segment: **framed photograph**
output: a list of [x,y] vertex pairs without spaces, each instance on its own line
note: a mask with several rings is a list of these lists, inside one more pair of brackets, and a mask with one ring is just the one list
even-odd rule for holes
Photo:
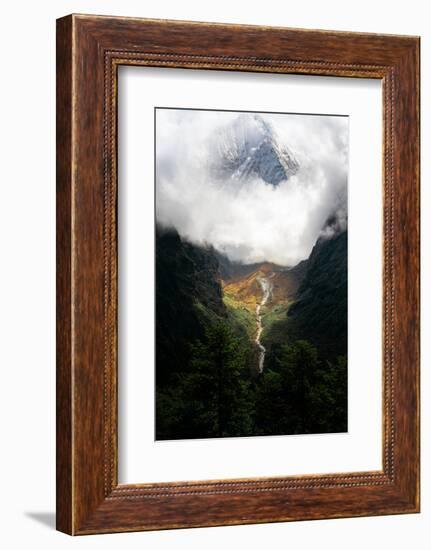
[[419,512],[419,37],[76,15],[57,20],[57,529],[71,535]]

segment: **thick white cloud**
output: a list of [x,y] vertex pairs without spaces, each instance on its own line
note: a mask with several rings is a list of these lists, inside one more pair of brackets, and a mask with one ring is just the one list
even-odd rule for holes
[[340,224],[347,223],[348,117],[277,114],[260,115],[271,124],[280,142],[286,144],[301,166],[296,174],[276,187],[257,179],[241,182],[229,180],[224,184],[213,180],[208,169],[212,138],[216,130],[233,121],[239,115],[231,112],[158,109],[156,115],[156,211],[158,224],[175,227],[182,236],[197,244],[208,244],[225,253],[233,260],[246,263],[266,261],[292,266],[308,256],[328,217],[335,214]]

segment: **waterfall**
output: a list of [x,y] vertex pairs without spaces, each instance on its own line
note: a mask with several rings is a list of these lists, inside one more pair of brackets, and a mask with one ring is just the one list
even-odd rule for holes
[[269,277],[259,276],[257,279],[261,287],[263,293],[261,302],[256,305],[256,319],[257,331],[256,333],[255,342],[259,350],[258,368],[260,373],[263,372],[266,349],[261,343],[260,339],[263,329],[262,325],[262,321],[261,308],[267,303],[271,296],[273,286],[270,277],[274,275],[272,273]]

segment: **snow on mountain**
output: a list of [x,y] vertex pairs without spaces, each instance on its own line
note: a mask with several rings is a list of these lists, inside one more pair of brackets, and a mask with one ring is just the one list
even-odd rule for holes
[[229,125],[219,130],[214,138],[212,155],[213,159],[211,169],[212,173],[219,179],[245,180],[249,178],[257,177],[274,186],[289,178],[297,172],[299,165],[293,154],[286,145],[280,143],[272,126],[259,114],[244,113],[240,115]]

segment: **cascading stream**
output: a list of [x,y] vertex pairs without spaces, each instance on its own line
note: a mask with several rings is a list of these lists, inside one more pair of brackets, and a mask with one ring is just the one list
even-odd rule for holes
[[261,308],[267,303],[270,298],[272,293],[273,285],[270,279],[274,274],[272,272],[268,277],[260,276],[257,279],[261,287],[263,293],[261,302],[256,305],[256,320],[257,330],[256,335],[255,342],[259,350],[258,366],[260,374],[263,372],[266,349],[262,344],[260,339],[263,329],[262,325],[262,321]]

